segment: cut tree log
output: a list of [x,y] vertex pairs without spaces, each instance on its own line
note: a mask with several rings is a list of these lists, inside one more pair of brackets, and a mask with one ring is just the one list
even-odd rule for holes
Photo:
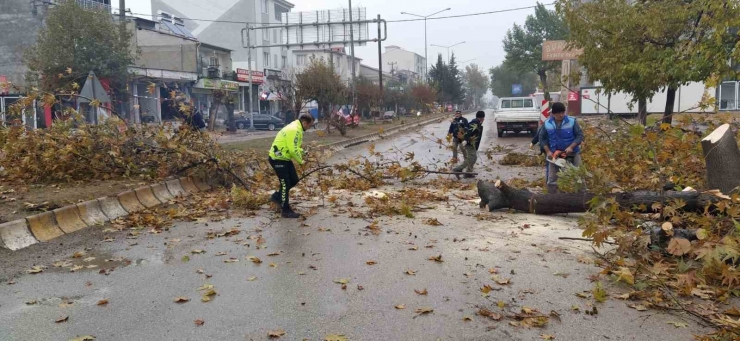
[[709,189],[717,189],[726,194],[729,194],[740,186],[740,152],[734,135],[729,124],[724,124],[715,130],[709,135],[701,141],[701,145],[706,165],[707,184]]
[[[596,195],[592,193],[571,193],[535,194],[526,190],[516,189],[506,185],[503,181],[499,180],[494,183],[481,181],[477,183],[479,196],[481,197],[480,208],[487,206],[490,211],[505,208],[513,209],[524,212],[545,215],[563,213],[571,213],[586,212],[589,208],[589,203]],[[664,205],[678,199],[682,200],[685,204],[682,209],[686,211],[703,212],[706,206],[721,199],[711,194],[707,194],[694,191],[681,192],[669,191],[664,193],[651,191],[636,191],[634,192],[609,194],[607,198],[612,198],[622,207],[637,212],[654,213],[653,205],[657,203]]]

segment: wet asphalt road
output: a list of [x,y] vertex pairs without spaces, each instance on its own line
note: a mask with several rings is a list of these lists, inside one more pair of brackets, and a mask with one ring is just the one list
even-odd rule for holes
[[[598,305],[598,316],[583,314],[594,302],[574,295],[594,288],[589,278],[601,270],[585,262],[593,258],[588,243],[557,240],[559,236],[580,237],[576,216],[550,217],[506,213],[480,214],[473,190],[447,192],[448,201],[430,205],[414,218],[392,217],[378,218],[378,236],[365,229],[372,221],[346,217],[350,200],[358,211],[363,205],[363,194],[337,191],[337,206],[320,206],[322,201],[301,200],[298,209],[319,211],[304,222],[281,220],[265,209],[250,218],[231,216],[220,222],[181,222],[161,234],[150,234],[146,228],[135,238],[125,232],[104,232],[102,228],[92,228],[16,252],[0,251],[0,340],[69,340],[82,335],[94,335],[99,340],[269,340],[268,332],[282,329],[287,333],[276,340],[322,340],[332,334],[343,334],[350,340],[541,340],[542,335],[554,335],[556,340],[691,340],[691,332],[701,331],[692,323],[688,329],[677,329],[665,322],[682,320],[678,317],[632,310],[617,298]],[[376,150],[396,146],[433,160],[444,158],[447,152],[435,150],[413,134],[376,144]],[[513,316],[524,308],[532,308],[551,318],[544,329],[513,326]],[[491,169],[480,176],[495,178],[497,174],[538,174],[540,170],[508,168],[487,161],[479,167]],[[499,322],[475,314],[481,306],[506,316]],[[422,128],[421,134],[445,133],[447,122]],[[203,285],[212,285],[216,293],[209,302],[201,302]],[[66,261],[83,267],[72,273],[68,267],[54,268],[55,261]],[[223,233],[234,228],[240,231],[237,235],[209,238],[209,232]],[[487,129],[484,147],[496,143],[495,132]],[[507,138],[505,144],[518,143],[525,149],[529,138]],[[49,266],[37,275],[24,273],[34,265]],[[431,226],[422,222],[427,218],[436,218],[443,226]],[[485,284],[494,288],[486,298],[480,290]],[[501,280],[511,279],[509,284],[496,284],[491,271]],[[415,314],[416,309],[433,308],[430,314]],[[187,303],[174,303],[177,296],[189,299]],[[85,255],[73,259],[75,252],[87,250]],[[252,263],[249,256],[259,257],[261,264]],[[441,255],[442,263],[428,259]],[[617,292],[627,292],[628,288],[611,288]],[[362,147],[345,153],[362,153]],[[193,321],[203,319],[202,327]],[[107,298],[105,306],[97,303]]]

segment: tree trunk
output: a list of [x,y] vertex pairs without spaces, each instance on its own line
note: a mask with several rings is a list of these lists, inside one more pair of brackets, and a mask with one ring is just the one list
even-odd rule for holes
[[235,109],[235,104],[233,103],[228,103],[225,105],[227,112],[227,131],[231,132],[235,132],[237,131],[235,123],[234,113]]
[[676,94],[677,88],[670,86],[666,91],[666,95],[667,95],[665,108],[662,120],[662,123],[672,124],[672,121],[674,109]]
[[547,78],[546,70],[538,70],[538,75],[540,79],[540,81],[542,85],[543,92],[548,93]]
[[218,108],[218,103],[214,102],[212,107],[209,109],[208,130],[211,131],[215,131],[216,115]]
[[[596,196],[592,193],[567,193],[545,194],[534,194],[526,190],[515,189],[498,180],[494,183],[478,182],[478,192],[481,199],[480,208],[487,206],[490,211],[503,208],[509,208],[524,212],[545,215],[563,213],[573,213],[586,212],[589,208],[589,202]],[[664,193],[651,191],[637,191],[628,193],[617,193],[606,196],[614,199],[621,207],[637,212],[654,213],[653,204],[658,203],[665,205],[678,198],[687,204],[681,209],[685,211],[702,212],[706,206],[720,199],[710,194],[704,194],[695,191],[687,192],[681,192],[669,191]]]
[[647,101],[645,97],[642,97],[638,98],[638,121],[640,125],[646,126],[647,124]]
[[724,124],[715,130],[703,140],[701,142],[702,149],[706,164],[707,174],[707,184],[710,189],[719,189],[722,193],[729,194],[740,185],[740,152],[735,137],[729,124]]

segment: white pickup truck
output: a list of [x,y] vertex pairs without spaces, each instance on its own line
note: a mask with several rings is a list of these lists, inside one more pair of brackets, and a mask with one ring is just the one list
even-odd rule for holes
[[510,97],[508,98],[500,98],[498,108],[494,113],[494,120],[496,123],[498,137],[503,137],[505,131],[511,131],[518,133],[525,131],[536,134],[539,125],[540,113],[540,107],[534,97]]

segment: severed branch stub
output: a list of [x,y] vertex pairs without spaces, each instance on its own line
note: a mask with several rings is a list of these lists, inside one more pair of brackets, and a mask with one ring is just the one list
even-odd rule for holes
[[709,135],[701,141],[701,145],[706,165],[707,184],[710,189],[717,189],[726,194],[733,192],[740,184],[740,152],[734,135],[729,124],[724,124],[715,130]]

